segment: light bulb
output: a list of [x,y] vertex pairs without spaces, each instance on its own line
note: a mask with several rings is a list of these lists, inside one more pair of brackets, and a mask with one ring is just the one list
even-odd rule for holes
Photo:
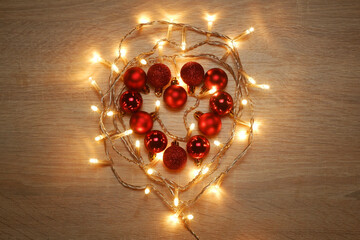
[[89,163],[94,164],[100,163],[99,162],[99,160],[94,158],[90,158],[92,159],[89,159]]
[[174,200],[174,206],[178,206],[179,205],[179,201],[178,197],[175,197]]
[[114,114],[114,112],[112,111],[108,111],[107,114],[107,116],[113,116]]
[[243,99],[241,103],[243,104],[241,105],[247,105],[248,101],[245,99]]
[[140,148],[140,141],[138,140],[136,140],[135,144],[136,148]]
[[195,126],[195,123],[191,123],[190,127],[189,128],[191,131],[194,130]]
[[140,17],[138,22],[141,24],[147,23],[151,21],[150,20],[148,17],[144,16],[143,16],[141,17]]
[[194,216],[192,214],[188,214],[190,215],[187,215],[187,219],[189,220],[193,220]]
[[214,94],[217,90],[217,88],[215,86],[210,89],[212,90],[209,90],[209,94]]
[[94,52],[93,54],[93,58],[90,60],[94,63],[96,63],[101,61],[102,59],[98,53]]
[[147,170],[147,172],[149,175],[153,174],[154,170],[150,168]]
[[148,62],[144,59],[141,59],[140,62],[142,65],[146,65],[147,63]]
[[114,64],[113,65],[112,63],[111,68],[114,72],[119,73],[119,71],[118,67]]
[[215,140],[214,143],[216,146],[220,146],[222,144],[217,140]]
[[255,85],[256,83],[256,82],[252,77],[248,77],[248,80],[250,83]]
[[146,195],[150,193],[150,190],[147,186],[146,189],[144,191]]
[[94,105],[91,106],[92,111],[96,112],[99,111],[98,107]]
[[95,141],[99,141],[105,138],[105,136],[103,135],[99,135],[95,137]]
[[247,135],[248,135],[246,130],[242,130],[238,132],[238,136],[239,140],[246,140],[247,139]]
[[209,170],[209,167],[207,167],[203,169],[202,174],[206,174]]
[[125,57],[126,53],[127,52],[125,48],[121,48],[120,51],[120,57],[123,57],[121,58]]

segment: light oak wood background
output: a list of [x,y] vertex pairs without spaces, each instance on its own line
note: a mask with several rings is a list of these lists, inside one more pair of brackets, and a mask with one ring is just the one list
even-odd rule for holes
[[[1,127],[0,150],[1,154],[0,177],[0,239],[193,239],[182,225],[171,225],[166,221],[170,213],[154,194],[145,198],[143,192],[131,191],[120,186],[108,168],[92,168],[87,164],[90,157],[102,158],[104,154],[102,147],[92,141],[98,132],[96,115],[88,107],[98,101],[85,78],[94,73],[100,82],[105,81],[108,71],[90,64],[88,60],[95,49],[111,61],[114,57],[114,50],[122,36],[135,25],[140,15],[146,15],[153,19],[165,19],[167,15],[180,14],[179,21],[206,28],[205,12],[218,14],[213,28],[232,37],[253,25],[256,31],[249,41],[240,44],[239,49],[245,69],[257,80],[271,85],[271,91],[253,91],[256,117],[261,123],[259,131],[255,136],[255,143],[243,162],[237,165],[222,185],[223,193],[218,197],[204,196],[192,210],[195,218],[191,226],[202,239],[360,239],[360,233],[360,37],[360,1],[257,1],[87,1],[83,0],[39,1],[7,0],[0,3],[0,73],[0,123]],[[126,169],[123,173],[129,182],[142,182],[141,173]],[[168,114],[163,114],[164,121],[175,128],[179,122]],[[140,44],[128,48],[129,54],[141,48]],[[182,172],[172,177],[182,180]],[[162,29],[157,37],[163,37],[165,33]],[[232,151],[225,157],[235,156]]]

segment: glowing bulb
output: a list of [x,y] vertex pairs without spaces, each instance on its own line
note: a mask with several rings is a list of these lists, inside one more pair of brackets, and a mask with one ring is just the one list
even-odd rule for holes
[[92,111],[96,112],[99,111],[98,107],[94,105],[91,106]]
[[187,215],[187,219],[189,220],[193,220],[194,216],[192,214],[188,214],[190,215]]
[[217,90],[217,89],[214,85],[214,88],[213,86],[211,90],[209,90],[209,94],[214,94]]
[[114,72],[119,73],[119,71],[118,67],[114,64],[113,65],[112,63],[111,68]]
[[125,57],[126,53],[127,52],[125,48],[121,48],[120,51],[120,57]]
[[129,129],[131,130],[126,130],[124,133],[124,135],[129,135],[133,133],[133,130]]
[[96,85],[96,81],[92,79],[94,78],[90,77],[89,76],[89,80],[92,85]]
[[215,140],[214,143],[216,146],[220,146],[222,144],[217,140]]
[[247,105],[248,101],[245,99],[243,99],[241,103],[243,104],[241,105]]
[[141,17],[140,18],[138,22],[141,24],[147,23],[151,21],[150,20],[148,17],[143,16]]
[[209,167],[207,167],[203,169],[202,174],[206,174],[209,170]]
[[230,46],[230,47],[234,49],[235,47],[236,49],[237,43],[235,41],[231,40],[229,40],[228,43]]
[[186,49],[186,43],[184,41],[181,46],[181,49],[184,50]]
[[263,85],[259,85],[260,88],[265,89],[270,89],[270,86],[265,84],[261,84]]
[[99,141],[105,138],[105,136],[104,135],[100,135],[95,137],[95,141]]
[[200,171],[200,169],[194,169],[193,171],[193,175],[194,177],[198,175]]
[[149,175],[153,174],[154,170],[150,168],[147,170],[147,172]]
[[160,153],[156,153],[156,159],[161,160],[163,159],[164,152],[158,152]]
[[253,26],[252,28],[251,26],[249,29],[250,32],[253,32],[254,30]]
[[142,65],[146,65],[147,63],[148,62],[144,59],[141,59],[140,62]]
[[250,83],[255,85],[256,83],[256,82],[252,77],[248,77],[248,80]]
[[136,148],[140,148],[140,141],[138,140],[136,140],[135,144]]
[[258,131],[259,127],[260,124],[258,122],[254,122],[253,125],[253,129],[254,131]]
[[102,59],[98,53],[94,52],[93,54],[93,58],[90,60],[94,63],[96,63],[101,61]]
[[170,216],[169,219],[174,223],[178,223],[179,221],[178,215],[176,214],[174,214]]
[[90,158],[92,159],[89,159],[89,163],[94,164],[100,163],[99,162],[99,160],[94,158]]
[[158,99],[155,104],[157,106],[155,107],[160,107],[160,101]]
[[220,189],[220,186],[217,184],[213,186],[210,188],[211,191],[215,193],[219,193]]
[[216,17],[216,15],[207,15],[206,20],[207,20],[209,24],[211,24],[215,21]]
[[174,200],[174,206],[178,207],[177,206],[179,205],[179,201],[178,197],[175,197]]
[[150,190],[147,186],[146,189],[144,191],[146,195],[150,193]]
[[195,123],[191,123],[190,128],[189,128],[191,131],[194,130],[195,126]]
[[107,114],[107,116],[113,116],[114,114],[114,112],[112,111],[108,111]]
[[241,130],[240,132],[239,130],[238,136],[239,140],[246,140],[247,138],[247,131],[243,130]]

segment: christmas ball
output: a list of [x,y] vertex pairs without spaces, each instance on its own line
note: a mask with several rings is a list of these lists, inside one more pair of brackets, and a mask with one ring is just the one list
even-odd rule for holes
[[146,74],[141,68],[137,67],[132,67],[127,70],[124,75],[124,83],[128,89],[139,91],[142,90],[146,87]]
[[194,135],[196,136],[191,137],[187,143],[187,151],[190,156],[195,159],[200,159],[205,157],[209,152],[210,148],[210,144],[207,138],[203,136],[199,135]]
[[185,165],[187,161],[187,156],[186,152],[182,147],[178,146],[178,143],[174,142],[173,142],[171,146],[166,149],[163,156],[163,162],[165,166],[169,169],[173,170],[177,170],[183,168]]
[[219,116],[213,113],[205,113],[201,115],[198,120],[198,127],[199,129],[204,135],[209,136],[213,136],[217,134],[218,134],[221,129],[222,124],[221,119]]
[[136,91],[128,90],[129,91],[125,91],[121,96],[119,102],[120,108],[124,111],[128,113],[137,111],[141,108],[143,101],[141,94]]
[[204,70],[202,66],[199,63],[195,62],[188,62],[181,68],[181,72],[180,72],[182,80],[188,85],[191,86],[196,86],[202,83],[202,82],[204,78]]
[[204,84],[205,88],[210,90],[211,89],[214,87],[218,90],[224,89],[226,87],[228,80],[227,74],[221,69],[217,68],[213,68],[213,69],[208,70],[206,74],[205,75],[205,79]]
[[168,142],[167,139],[166,135],[162,132],[157,130],[153,130],[149,132],[148,132],[145,137],[144,139],[144,143],[147,150],[152,153],[158,153],[163,151],[166,147]]
[[132,130],[136,133],[143,134],[151,130],[153,126],[153,120],[150,114],[146,112],[142,111],[140,111],[133,114],[132,115],[130,119],[130,126]]
[[171,79],[171,71],[165,64],[159,63],[152,65],[149,69],[147,73],[148,82],[153,86],[155,87],[155,91],[159,92],[160,91],[161,93],[161,89],[168,84]]
[[220,91],[212,95],[212,96],[209,101],[211,110],[215,113],[221,116],[223,116],[227,114],[232,110],[233,106],[233,100],[231,96],[231,95],[224,91]]
[[178,85],[172,85],[165,89],[163,97],[165,103],[171,108],[179,108],[183,106],[186,103],[187,99],[187,94],[186,90],[182,87]]

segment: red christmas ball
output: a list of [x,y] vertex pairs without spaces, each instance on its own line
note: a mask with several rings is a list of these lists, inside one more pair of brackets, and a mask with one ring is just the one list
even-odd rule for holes
[[163,156],[163,162],[165,166],[169,169],[173,170],[177,170],[183,168],[185,165],[187,161],[187,155],[185,150],[181,147],[176,144],[178,143],[173,142],[171,146],[166,149]]
[[213,113],[205,113],[200,116],[198,120],[198,127],[199,129],[204,135],[209,136],[213,136],[217,134],[218,134],[221,129],[222,124],[221,119],[219,116]]
[[187,99],[187,95],[186,90],[182,87],[178,85],[172,85],[168,87],[165,89],[163,97],[165,103],[171,108],[179,108],[183,106],[186,103]]
[[120,107],[122,110],[128,113],[137,111],[141,108],[143,101],[141,94],[136,91],[128,90],[129,91],[125,91],[121,96],[119,101]]
[[167,85],[171,79],[171,71],[165,64],[159,63],[152,65],[149,69],[147,73],[148,81],[152,86],[154,86],[156,91],[160,91],[163,87]]
[[199,63],[195,62],[188,62],[181,68],[181,72],[180,72],[182,80],[188,85],[191,86],[196,86],[202,83],[202,82],[204,78],[204,70],[202,66]]
[[133,131],[140,134],[143,134],[151,130],[153,126],[153,120],[150,114],[146,112],[142,111],[140,111],[133,114],[132,115],[130,119],[130,126]]
[[208,70],[206,74],[205,75],[205,79],[204,86],[208,89],[210,90],[211,89],[214,87],[218,90],[224,89],[226,87],[228,80],[227,74],[221,69],[217,68],[213,68],[213,69]]
[[199,135],[194,135],[196,136],[191,137],[187,143],[187,151],[190,156],[195,159],[201,159],[205,157],[209,152],[210,148],[210,144],[207,138],[203,136]]
[[146,73],[141,68],[137,67],[132,67],[127,70],[124,75],[124,83],[128,89],[139,91],[144,89],[146,85]]
[[152,153],[158,153],[163,151],[166,147],[168,142],[167,139],[166,135],[162,132],[157,130],[153,130],[149,132],[148,132],[145,137],[144,139],[144,143],[147,150]]
[[233,106],[233,100],[231,96],[231,95],[224,91],[220,91],[212,95],[209,102],[210,103],[210,107],[213,112],[221,116],[223,116],[227,114],[232,110]]

